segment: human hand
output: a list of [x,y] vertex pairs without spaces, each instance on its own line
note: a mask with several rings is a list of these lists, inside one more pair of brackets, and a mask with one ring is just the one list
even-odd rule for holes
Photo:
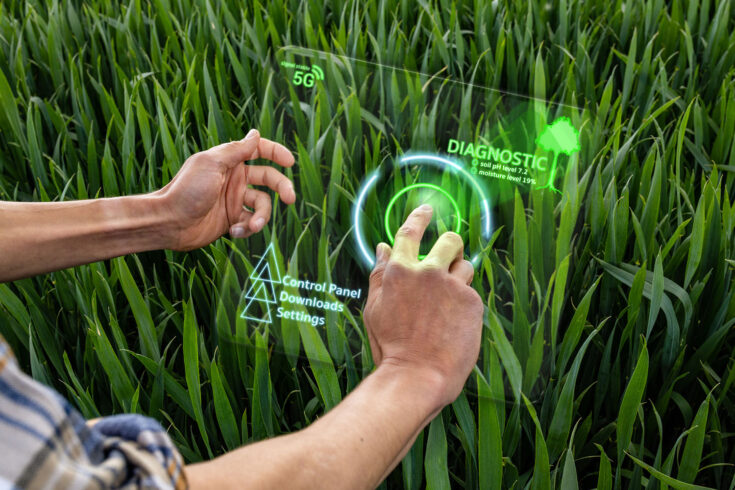
[[[261,137],[256,129],[252,129],[243,140],[225,143],[190,156],[179,171],[167,185],[155,193],[160,199],[166,222],[171,223],[172,229],[169,248],[182,251],[195,249],[209,244],[227,232],[237,238],[247,237],[261,230],[270,217],[272,206],[271,198],[266,192],[248,187],[263,185],[279,193],[280,199],[286,204],[294,204],[296,197],[291,181],[273,167],[242,164],[250,160],[265,158],[285,167],[294,165],[294,157],[284,146]],[[254,212],[243,207],[249,206]]]
[[378,244],[375,268],[371,274],[369,291],[364,317],[375,365],[391,364],[414,375],[425,376],[438,380],[439,400],[445,405],[453,401],[459,394],[478,357],[480,348],[483,308],[481,298],[469,285],[474,275],[472,263],[463,259],[463,241],[457,233],[447,232],[440,236],[424,260],[418,261],[419,244],[432,215],[431,206],[423,205],[413,211],[398,231],[393,250],[385,243]]

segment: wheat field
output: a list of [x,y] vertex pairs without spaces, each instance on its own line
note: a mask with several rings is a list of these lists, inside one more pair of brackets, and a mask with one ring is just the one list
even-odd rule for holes
[[[289,96],[269,90],[269,63],[280,46],[297,45],[576,106],[585,125],[579,158],[556,183],[562,193],[535,191],[510,197],[495,210],[502,220],[472,282],[488,307],[480,359],[462,395],[432,422],[381,488],[650,489],[735,488],[734,397],[735,298],[733,232],[735,225],[735,15],[732,0],[493,2],[380,0],[320,2],[205,0],[5,0],[0,3],[0,199],[19,201],[71,200],[149,192],[166,184],[190,154],[258,128],[265,137],[290,143],[295,154],[296,206],[278,206],[265,232],[245,240],[222,239],[190,254],[164,251],[139,254],[0,285],[0,333],[10,342],[24,369],[71,400],[87,418],[136,411],[162,422],[188,462],[211,458],[240,445],[303,428],[341,400],[373,367],[357,302],[349,315],[329,315],[323,332],[286,320],[265,331],[237,316],[242,281],[271,242],[282,270],[322,280],[347,280],[366,273],[354,263],[349,216],[361,180],[385,156],[375,146],[377,109],[359,95],[337,92],[294,129],[285,128]],[[396,127],[413,127],[411,109],[394,115]]]

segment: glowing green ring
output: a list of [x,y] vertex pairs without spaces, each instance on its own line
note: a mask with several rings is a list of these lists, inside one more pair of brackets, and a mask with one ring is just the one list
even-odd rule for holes
[[[428,183],[415,183],[404,188],[393,196],[386,209],[384,223],[387,235],[389,239],[391,246],[394,245],[394,237],[390,230],[389,218],[391,210],[398,198],[403,194],[415,188],[428,188],[439,192],[449,199],[456,213],[456,222],[454,232],[459,234],[461,226],[461,216],[460,209],[456,201],[447,191],[436,185]],[[423,258],[424,256],[420,254],[419,258]]]

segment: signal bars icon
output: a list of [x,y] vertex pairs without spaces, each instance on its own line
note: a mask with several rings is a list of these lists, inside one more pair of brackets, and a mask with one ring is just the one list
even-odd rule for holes
[[322,69],[318,66],[316,65],[311,65],[311,70],[317,80],[323,80],[324,78],[324,73]]

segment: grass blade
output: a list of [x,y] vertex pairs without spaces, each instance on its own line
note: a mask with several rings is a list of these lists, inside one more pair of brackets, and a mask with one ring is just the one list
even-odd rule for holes
[[209,441],[208,432],[205,425],[202,404],[200,379],[199,370],[199,353],[198,328],[193,307],[193,302],[191,299],[184,306],[184,324],[183,345],[184,363],[186,378],[186,382],[197,425],[211,458],[211,450],[209,446]]
[[636,366],[631,376],[622,399],[619,410],[616,430],[617,434],[618,466],[620,465],[625,452],[629,447],[633,432],[636,415],[644,393],[648,376],[649,358],[647,349],[644,343],[637,361]]
[[430,423],[427,444],[425,460],[425,467],[427,486],[427,490],[451,490],[447,462],[447,444],[446,435],[441,414]]

